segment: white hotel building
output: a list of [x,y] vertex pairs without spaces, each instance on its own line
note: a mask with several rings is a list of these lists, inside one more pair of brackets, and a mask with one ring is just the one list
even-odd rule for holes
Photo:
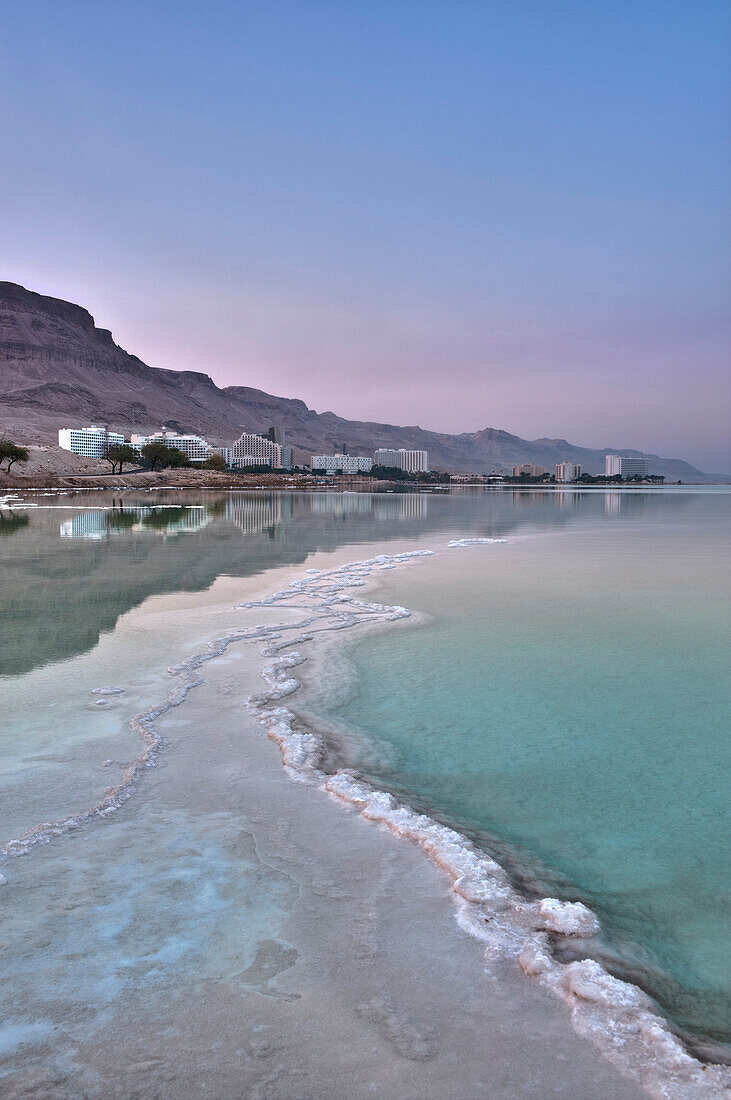
[[311,456],[311,470],[324,470],[327,474],[340,473],[350,474],[369,473],[373,464],[371,458],[339,454],[327,455]]
[[564,483],[576,481],[581,475],[581,466],[570,462],[556,463],[555,470],[555,481]]
[[276,468],[282,468],[282,445],[254,433],[243,433],[234,443],[232,448],[231,467],[236,468],[248,466],[267,465]]
[[131,444],[135,449],[139,450],[148,443],[161,443],[166,446],[180,450],[192,462],[205,462],[211,455],[214,449],[200,436],[189,434],[181,434],[163,427],[161,431],[146,436],[132,434],[131,439]]
[[648,460],[643,458],[630,457],[608,454],[605,456],[605,476],[620,476],[624,478],[631,478],[636,476],[645,477],[648,475]]
[[103,458],[109,446],[123,444],[125,440],[122,434],[110,431],[106,427],[93,426],[77,429],[71,428],[59,429],[58,434],[59,447],[76,454],[92,458]]
[[428,472],[428,456],[427,451],[419,450],[381,448],[375,451],[373,460],[375,465],[391,468],[397,468],[409,473]]

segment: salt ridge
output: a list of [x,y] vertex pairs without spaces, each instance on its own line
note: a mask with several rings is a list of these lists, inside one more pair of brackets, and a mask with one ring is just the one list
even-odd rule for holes
[[[307,570],[305,576],[265,598],[236,606],[246,610],[281,606],[306,612],[298,621],[256,626],[233,632],[207,643],[206,649],[168,670],[178,681],[162,701],[147,708],[129,722],[144,746],[123,771],[120,781],[107,789],[96,805],[55,821],[41,823],[0,846],[0,864],[113,811],[130,798],[144,769],[153,766],[164,740],[152,723],[185,700],[189,691],[204,681],[197,670],[236,642],[265,642],[261,655],[273,659],[260,670],[265,690],[248,698],[245,705],[280,746],[284,767],[293,780],[315,784],[331,797],[384,828],[419,845],[451,880],[459,925],[484,944],[485,964],[497,959],[514,959],[523,972],[569,1004],[574,1030],[592,1041],[623,1074],[639,1082],[656,1100],[715,1100],[728,1095],[731,1079],[728,1067],[702,1063],[691,1056],[657,1013],[650,998],[636,986],[613,977],[598,963],[589,959],[566,964],[555,959],[550,941],[591,938],[600,930],[596,916],[583,905],[550,898],[530,902],[513,888],[504,869],[461,834],[416,811],[344,768],[329,776],[322,769],[328,745],[322,735],[305,727],[292,710],[277,704],[302,686],[290,672],[306,660],[300,652],[281,652],[314,641],[317,635],[368,623],[391,622],[411,616],[407,608],[357,600],[344,590],[364,586],[374,569],[394,568],[410,560],[435,554],[432,550],[419,550],[352,562],[330,571]],[[465,539],[449,542],[447,549],[507,540]]]

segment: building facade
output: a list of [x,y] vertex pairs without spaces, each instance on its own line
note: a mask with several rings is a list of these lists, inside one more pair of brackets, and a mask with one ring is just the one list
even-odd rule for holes
[[371,458],[340,454],[328,455],[311,456],[311,470],[324,470],[327,474],[338,473],[351,474],[364,473],[369,473],[373,464]]
[[605,476],[620,476],[624,478],[643,477],[647,477],[649,469],[648,459],[607,454],[605,460]]
[[374,465],[382,466],[388,468],[397,468],[409,473],[428,472],[428,451],[419,450],[380,448],[375,451],[373,461]]
[[236,468],[255,465],[267,465],[277,469],[282,467],[282,446],[272,440],[253,433],[243,433],[234,443],[232,448],[231,467]]
[[180,434],[163,426],[161,431],[148,435],[132,434],[131,439],[131,445],[140,451],[147,443],[161,443],[168,447],[177,449],[187,456],[191,462],[204,462],[212,455],[213,449],[207,441],[201,437],[191,434]]
[[568,462],[557,463],[555,469],[555,478],[557,482],[570,482],[578,480],[581,476],[581,465]]
[[105,427],[92,426],[78,429],[73,428],[59,429],[58,434],[59,447],[76,454],[92,458],[103,458],[109,446],[123,444],[125,440],[122,434],[110,431]]
[[532,463],[526,463],[519,466],[514,466],[512,469],[512,477],[518,477],[524,475],[534,477],[540,477],[546,474],[546,468]]

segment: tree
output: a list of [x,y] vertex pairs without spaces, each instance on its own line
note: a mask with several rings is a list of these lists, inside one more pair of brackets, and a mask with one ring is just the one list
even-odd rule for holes
[[167,447],[167,456],[165,464],[173,468],[177,468],[190,466],[191,462],[188,456],[178,448],[174,447]]
[[8,464],[6,470],[9,472],[13,464],[17,461],[23,463],[29,461],[29,453],[27,448],[17,445],[9,440],[0,440],[0,467],[1,469],[3,460],[7,460]]
[[227,467],[225,460],[221,454],[216,454],[214,453],[206,459],[203,466],[209,469],[221,471],[225,471]]
[[150,465],[150,469],[154,471],[157,465],[161,468],[170,467],[180,467],[190,465],[190,461],[187,456],[177,448],[170,447],[161,442],[153,441],[144,445],[141,450],[142,458]]
[[112,444],[107,448],[104,458],[112,465],[112,473],[118,472],[121,474],[125,463],[130,464],[139,462],[139,455],[137,450],[128,444]]

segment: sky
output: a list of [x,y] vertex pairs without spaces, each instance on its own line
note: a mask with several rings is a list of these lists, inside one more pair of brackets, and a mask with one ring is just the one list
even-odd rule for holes
[[121,346],[159,368],[203,370],[220,385],[250,385],[350,417],[457,432],[496,427],[528,438],[559,437],[593,447],[631,447],[689,460],[707,471],[729,471],[731,160],[729,149],[731,7],[719,0],[576,0],[113,0],[25,0],[4,5],[0,49],[0,277],[86,306]]

